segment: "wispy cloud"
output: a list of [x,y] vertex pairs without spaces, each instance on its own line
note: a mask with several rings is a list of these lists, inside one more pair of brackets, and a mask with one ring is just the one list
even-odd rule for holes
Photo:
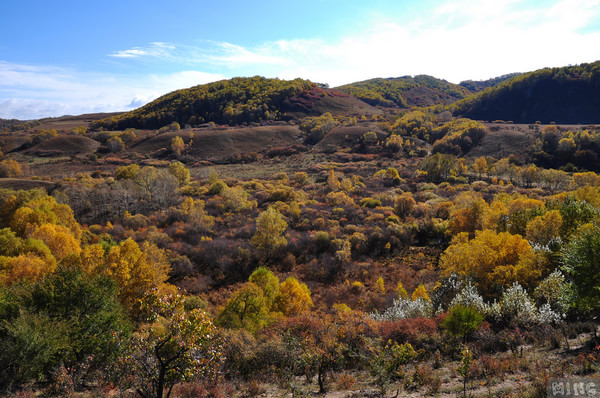
[[161,42],[154,42],[145,47],[136,47],[129,49],[116,51],[108,55],[117,58],[155,58],[165,60],[174,58],[173,54],[176,49],[175,45]]

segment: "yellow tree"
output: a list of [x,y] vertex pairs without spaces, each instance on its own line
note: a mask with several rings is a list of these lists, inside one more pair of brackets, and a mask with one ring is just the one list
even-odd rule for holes
[[269,309],[271,309],[274,303],[275,299],[279,296],[280,292],[280,287],[279,278],[271,272],[268,268],[264,267],[258,267],[251,275],[248,280],[261,288],[263,292],[265,298]]
[[178,156],[180,156],[183,151],[184,151],[185,147],[183,140],[180,136],[176,136],[172,138],[171,143],[171,150]]
[[280,295],[277,297],[275,306],[277,310],[287,316],[299,315],[303,313],[313,306],[313,303],[311,297],[311,293],[306,284],[299,282],[295,277],[288,277],[280,286]]
[[122,302],[129,311],[136,311],[139,300],[152,291],[161,291],[170,290],[166,282],[170,267],[163,250],[145,241],[141,248],[131,237],[112,248],[106,259],[106,273],[115,279],[120,288],[119,295]]
[[468,232],[472,237],[476,230],[482,229],[484,220],[484,216],[487,212],[488,206],[484,199],[479,195],[474,195],[470,192],[467,193],[459,194],[454,200],[455,205],[452,209],[452,216],[449,225],[449,232],[453,235],[463,232]]
[[79,241],[76,239],[68,228],[60,225],[50,224],[43,224],[35,229],[34,232],[29,237],[42,240],[48,247],[57,260],[61,260],[66,256],[72,253],[78,254],[81,250]]
[[252,282],[248,282],[233,293],[219,316],[217,323],[221,326],[232,328],[242,328],[254,332],[261,328],[265,323],[269,310],[269,305],[261,287]]
[[411,297],[412,300],[414,301],[418,299],[422,299],[427,301],[431,301],[431,300],[427,292],[427,290],[423,284],[419,284],[417,288],[414,291]]
[[47,223],[61,225],[67,227],[78,241],[81,236],[81,227],[75,219],[72,209],[67,204],[58,204],[53,197],[47,196],[28,201],[24,206],[17,209],[12,216],[10,223],[10,227],[18,236],[25,237],[32,233],[37,227]]
[[562,217],[559,210],[553,210],[548,212],[542,216],[538,216],[528,223],[526,230],[526,235],[527,239],[536,243],[544,245],[548,244],[552,238],[559,237],[560,235],[560,229],[562,225]]
[[54,271],[56,267],[56,262],[48,261],[37,256],[33,253],[25,253],[14,257],[10,257],[0,256],[0,285],[6,285],[23,280],[38,280]]
[[181,212],[186,216],[187,221],[195,231],[210,232],[215,223],[214,218],[205,212],[205,202],[199,199],[194,199],[190,197],[187,197],[180,205]]
[[257,218],[256,223],[256,233],[251,239],[250,243],[256,248],[265,252],[267,259],[270,259],[275,250],[281,246],[287,244],[287,239],[282,235],[288,226],[282,215],[273,207],[269,207],[266,211],[262,212]]
[[465,276],[469,275],[473,277],[480,292],[492,297],[500,292],[501,288],[511,286],[515,281],[524,286],[531,286],[543,276],[545,266],[543,257],[535,253],[527,240],[518,235],[513,235],[507,232],[496,233],[490,230],[477,231],[475,237],[469,241],[467,233],[460,233],[452,240],[451,244],[440,257],[440,266],[445,276],[455,273]]
[[486,158],[482,156],[476,159],[473,164],[473,171],[477,174],[477,178],[481,180],[482,176],[488,172],[488,164]]
[[171,163],[168,167],[168,172],[178,179],[180,187],[189,184],[190,180],[190,172],[181,162],[177,161]]

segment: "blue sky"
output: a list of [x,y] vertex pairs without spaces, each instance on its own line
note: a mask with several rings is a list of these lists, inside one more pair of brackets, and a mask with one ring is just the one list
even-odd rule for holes
[[600,60],[600,0],[487,0],[421,1],[375,0],[231,1],[177,0],[163,1],[105,0],[101,2],[75,1],[3,0],[0,15],[0,118],[27,119],[68,114],[130,110],[172,90],[232,77],[258,75],[288,79],[299,77],[336,86],[369,78],[427,74],[457,83],[467,79],[485,79],[508,73],[529,71],[548,66],[560,66]]

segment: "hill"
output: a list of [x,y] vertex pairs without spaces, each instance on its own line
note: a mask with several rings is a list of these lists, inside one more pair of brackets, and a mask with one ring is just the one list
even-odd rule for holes
[[44,141],[34,146],[23,151],[23,154],[38,156],[61,156],[88,153],[94,153],[100,145],[99,142],[87,137],[74,135],[60,135]]
[[273,120],[288,120],[292,118],[331,112],[342,115],[348,115],[357,112],[361,114],[372,114],[380,111],[340,91],[323,88],[307,80],[297,79],[290,81],[255,76],[248,78],[234,78],[171,92],[140,108],[123,114],[104,119],[93,124],[94,127],[102,127],[112,129],[139,128],[150,129],[159,128],[174,122],[184,125],[197,125],[210,122],[232,125]]
[[194,159],[220,162],[240,154],[258,153],[266,150],[271,147],[282,147],[294,145],[299,143],[301,133],[297,126],[279,125],[272,126],[250,127],[237,127],[222,129],[193,129],[193,139],[189,139],[189,131],[170,132],[141,139],[133,142],[129,151],[140,154],[152,154],[170,146],[172,139],[176,136],[180,136],[189,146],[186,154]]
[[515,77],[521,75],[521,73],[511,73],[486,80],[478,81],[470,80],[462,81],[459,85],[466,88],[472,92],[479,92],[491,87],[493,87],[505,81]]
[[538,121],[545,123],[596,123],[600,121],[600,62],[560,68],[546,68],[514,77],[494,87],[489,88],[471,97],[464,99],[453,106],[453,114],[474,119],[485,120],[508,120],[520,123],[531,123]]
[[377,78],[337,87],[339,90],[352,95],[374,106],[393,107],[407,108],[417,106],[422,107],[440,104],[450,104],[456,101],[464,98],[471,94],[467,88],[439,79],[426,75],[419,75],[414,77],[408,76],[393,78]]

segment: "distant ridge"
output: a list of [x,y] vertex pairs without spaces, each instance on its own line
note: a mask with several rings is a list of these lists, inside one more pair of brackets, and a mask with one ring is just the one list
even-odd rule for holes
[[441,104],[447,105],[464,98],[472,93],[465,87],[426,75],[417,75],[392,78],[377,78],[336,87],[341,91],[348,93],[374,106],[409,108],[416,106],[423,107]]
[[519,123],[533,123],[537,121],[544,123],[580,123],[587,124],[600,122],[600,61],[592,63],[558,68],[547,68],[519,75],[456,103],[451,107],[454,115],[481,120],[498,120],[513,121]]
[[478,81],[470,80],[462,81],[459,85],[466,88],[472,92],[477,92],[482,91],[488,88],[493,87],[505,81],[520,75],[523,73],[510,73],[497,77],[486,80],[482,80]]

